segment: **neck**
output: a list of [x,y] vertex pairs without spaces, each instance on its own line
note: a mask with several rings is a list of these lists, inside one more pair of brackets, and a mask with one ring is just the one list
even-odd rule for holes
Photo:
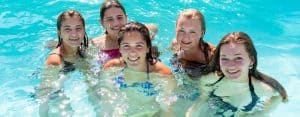
[[249,76],[247,75],[243,76],[242,76],[236,79],[228,78],[227,79],[234,82],[239,83],[248,83],[249,81]]
[[106,35],[106,39],[112,41],[117,42],[117,37],[115,35],[107,34]]
[[138,65],[133,66],[127,65],[127,68],[134,71],[145,72],[147,72],[147,62],[146,61]]
[[61,47],[64,56],[67,57],[74,57],[78,55],[78,48],[77,47],[63,46],[62,45],[62,49]]

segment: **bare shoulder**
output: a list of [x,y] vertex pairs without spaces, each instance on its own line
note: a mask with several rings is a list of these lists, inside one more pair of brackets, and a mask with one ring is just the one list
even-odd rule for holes
[[275,89],[266,83],[259,80],[257,80],[254,78],[252,78],[252,82],[254,86],[255,91],[258,95],[265,96],[274,96],[279,94]]
[[105,38],[105,35],[99,35],[101,36],[91,39],[92,46],[93,45],[101,45],[103,42]]
[[120,58],[117,58],[115,59],[110,60],[103,65],[103,68],[106,69],[113,67],[121,67],[125,66],[124,60],[123,62]]
[[161,62],[159,61],[157,61],[153,66],[153,72],[154,72],[164,75],[172,75],[172,71],[169,69],[171,68],[169,68]]
[[216,74],[218,73],[212,72],[210,73],[205,75],[201,75],[199,79],[200,79],[202,85],[203,84],[211,84],[216,82],[216,81],[221,77]]
[[57,47],[56,49],[55,49],[51,52],[46,60],[45,64],[48,65],[55,65],[53,66],[61,65],[62,64],[62,60],[61,53]]

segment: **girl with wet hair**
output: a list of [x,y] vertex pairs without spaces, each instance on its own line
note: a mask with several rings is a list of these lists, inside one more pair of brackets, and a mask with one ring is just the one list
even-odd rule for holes
[[218,45],[215,52],[208,71],[206,75],[202,75],[199,80],[202,94],[198,101],[190,109],[187,115],[192,117],[205,116],[223,116],[227,117],[240,116],[268,116],[268,112],[274,109],[280,101],[285,102],[288,100],[286,91],[280,83],[274,79],[261,73],[257,69],[257,52],[251,39],[245,32],[233,32],[224,36]]
[[201,94],[199,91],[198,85],[194,78],[196,78],[200,76],[206,71],[208,67],[207,67],[213,53],[215,47],[209,43],[205,42],[203,38],[206,30],[205,21],[203,14],[199,10],[195,9],[185,9],[180,13],[176,22],[176,36],[172,43],[171,47],[174,53],[173,57],[171,59],[172,68],[179,88],[175,91],[178,101],[174,104],[174,108],[177,116],[181,116],[185,116],[184,115],[188,109],[192,104]]
[[105,33],[91,40],[91,43],[96,46],[99,50],[98,57],[98,61],[101,65],[102,64],[106,63],[107,61],[115,58],[119,58],[121,55],[119,51],[119,48],[117,40],[117,36],[120,29],[123,25],[127,23],[127,15],[125,10],[122,4],[117,0],[105,0],[100,9],[100,19],[99,21],[105,30]]
[[85,54],[85,49],[89,48],[88,47],[88,38],[86,34],[85,27],[85,21],[81,14],[78,11],[74,10],[67,10],[59,15],[57,21],[57,25],[58,43],[56,49],[53,50],[48,57],[46,61],[46,65],[54,65],[69,64],[74,63],[76,59],[80,58],[84,58]]
[[[172,116],[172,111],[170,107],[172,100],[170,99],[171,93],[176,85],[175,81],[173,79],[171,70],[164,64],[154,59],[151,54],[151,41],[148,29],[145,25],[137,22],[129,22],[122,27],[118,35],[118,43],[120,47],[121,59],[113,59],[105,63],[103,72],[97,85],[93,88],[94,90],[92,95],[96,95],[93,100],[100,105],[96,109],[100,114],[118,116]],[[115,108],[119,105],[123,105],[123,102],[127,107]],[[116,94],[118,98],[110,97]],[[114,103],[107,103],[108,100]]]
[[[37,89],[36,94],[37,98],[39,101],[39,112],[40,116],[72,116],[73,112],[72,107],[71,109],[70,103],[63,103],[65,102],[69,102],[69,98],[65,96],[63,92],[64,82],[67,78],[67,74],[77,69],[82,70],[88,70],[89,65],[87,59],[88,58],[85,53],[88,46],[88,38],[86,34],[85,25],[85,21],[81,13],[75,10],[66,10],[59,15],[57,19],[57,28],[58,42],[57,47],[53,50],[51,52],[47,58],[45,63],[46,65],[44,72],[43,70],[42,80],[40,85]],[[53,111],[49,110],[49,105],[55,105],[55,108],[59,111]],[[63,109],[58,107],[63,106]]]

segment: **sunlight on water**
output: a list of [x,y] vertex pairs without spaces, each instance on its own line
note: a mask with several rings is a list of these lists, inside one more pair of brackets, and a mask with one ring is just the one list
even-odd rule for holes
[[[168,49],[169,44],[175,35],[175,24],[179,11],[188,8],[196,8],[202,11],[205,17],[207,29],[204,39],[209,42],[216,45],[219,41],[226,33],[234,31],[243,31],[249,33],[253,40],[258,51],[258,66],[259,70],[273,77],[281,83],[287,90],[289,97],[289,102],[284,104],[280,104],[276,110],[271,113],[271,117],[293,117],[299,114],[300,106],[300,96],[299,92],[300,76],[300,55],[299,51],[300,47],[300,12],[298,0],[291,0],[287,2],[280,0],[246,0],[242,1],[232,0],[170,0],[120,0],[124,5],[130,21],[137,21],[145,23],[155,23],[159,26],[159,31],[157,36],[153,43],[158,46],[162,53],[161,60],[165,63],[169,65],[169,59],[172,54]],[[99,22],[99,7],[104,0],[47,0],[43,1],[35,0],[22,0],[17,2],[13,1],[6,0],[0,2],[0,73],[0,116],[11,117],[38,117],[38,101],[34,98],[35,88],[41,81],[41,76],[44,64],[44,61],[51,50],[44,47],[48,40],[57,40],[56,27],[56,19],[59,13],[67,9],[75,9],[81,12],[86,20],[86,27],[88,36],[92,38],[98,36],[104,32],[103,28]],[[89,101],[87,91],[89,89],[81,74],[77,70],[68,76],[69,79],[64,83],[64,93],[68,99],[62,102],[67,105],[60,105],[52,111],[59,111],[59,108],[65,108],[69,103],[75,117],[90,116],[95,116],[93,105]],[[112,96],[105,103],[109,106],[117,103],[114,101],[121,101],[117,107],[111,107],[117,110],[116,115],[124,112],[128,107],[124,100],[117,97],[124,97],[127,95],[116,92],[111,92],[107,89],[100,93]],[[95,60],[93,71],[99,71],[100,67]],[[66,111],[61,114],[67,114]]]

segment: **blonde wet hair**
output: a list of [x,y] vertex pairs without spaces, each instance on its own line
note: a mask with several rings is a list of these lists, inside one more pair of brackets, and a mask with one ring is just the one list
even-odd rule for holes
[[203,14],[198,10],[196,9],[192,9],[193,8],[189,9],[186,9],[182,11],[181,12],[178,17],[176,24],[177,27],[178,21],[181,17],[182,18],[192,19],[196,19],[200,21],[200,24],[201,30],[204,36],[206,30],[205,21]]

